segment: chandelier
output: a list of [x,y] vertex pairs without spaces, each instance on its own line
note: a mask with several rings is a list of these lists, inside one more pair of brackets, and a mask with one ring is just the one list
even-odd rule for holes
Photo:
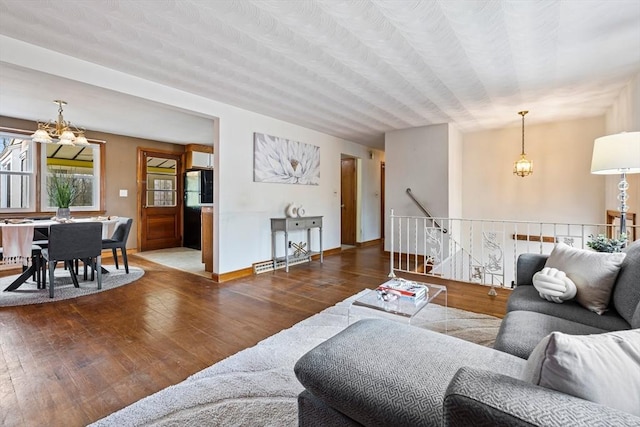
[[57,120],[46,123],[38,121],[38,130],[31,136],[33,141],[43,143],[54,143],[62,145],[79,145],[83,146],[90,145],[87,139],[84,135],[84,130],[76,127],[69,122],[65,121],[63,117],[63,106],[67,104],[65,101],[59,100],[52,101],[58,105],[58,115]]
[[523,177],[527,176],[533,173],[533,162],[527,159],[524,148],[524,117],[529,111],[521,111],[517,113],[522,116],[522,149],[520,159],[514,162],[513,173],[518,176]]

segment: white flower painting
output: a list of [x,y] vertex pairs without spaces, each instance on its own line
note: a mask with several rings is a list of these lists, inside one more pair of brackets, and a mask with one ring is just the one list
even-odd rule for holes
[[319,185],[320,177],[320,150],[317,146],[259,133],[254,133],[254,182],[284,183],[310,185]]

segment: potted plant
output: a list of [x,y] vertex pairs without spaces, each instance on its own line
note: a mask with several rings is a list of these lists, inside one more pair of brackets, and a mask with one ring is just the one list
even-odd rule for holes
[[589,235],[590,241],[586,243],[588,247],[596,251],[601,252],[606,252],[610,253],[615,252],[621,252],[625,245],[627,241],[627,236],[621,234],[619,238],[607,238],[603,233],[596,236],[592,235]]
[[72,174],[56,171],[49,177],[47,189],[51,204],[58,208],[56,215],[59,218],[69,218],[70,214],[70,206],[73,205],[76,200],[81,193],[81,180],[77,178]]

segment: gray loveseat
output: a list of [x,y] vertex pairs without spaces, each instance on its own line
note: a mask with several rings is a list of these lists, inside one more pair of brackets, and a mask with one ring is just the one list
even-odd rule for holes
[[[515,292],[506,321],[524,328],[537,328],[522,335],[524,344],[518,344],[518,333],[506,327],[501,330],[500,343],[506,350],[515,349],[518,356],[426,330],[382,319],[368,319],[359,321],[305,354],[295,365],[296,376],[305,388],[298,398],[299,426],[467,426],[471,425],[504,426],[640,426],[640,417],[524,381],[527,362],[521,355],[529,349],[536,338],[556,326],[566,331],[585,334],[635,326],[640,319],[638,304],[640,297],[640,259],[632,258],[624,264],[619,277],[631,290],[600,323],[586,313],[567,314],[564,318],[547,314],[544,309],[534,311],[539,300],[523,296],[533,288],[527,280],[532,271],[543,267],[544,259],[536,257],[523,257],[517,280],[524,290]],[[526,320],[528,316],[512,315],[520,312],[539,314],[543,320]],[[581,308],[565,303],[564,308],[569,313]],[[572,329],[574,323],[580,324],[582,329]],[[552,322],[548,318],[561,319]]]
[[608,311],[601,315],[588,310],[573,300],[559,304],[548,301],[540,297],[532,282],[534,274],[544,268],[548,255],[528,254],[520,255],[517,262],[517,286],[510,295],[507,306],[507,314],[503,320],[494,348],[526,359],[539,341],[553,331],[558,331],[574,335],[596,334],[605,332],[640,328],[640,239],[627,248],[626,255],[614,284]]

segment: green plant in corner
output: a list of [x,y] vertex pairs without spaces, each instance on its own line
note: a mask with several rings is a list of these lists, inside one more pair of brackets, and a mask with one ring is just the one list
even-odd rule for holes
[[49,177],[47,189],[51,204],[60,208],[68,208],[73,205],[73,204],[82,192],[82,180],[75,177],[73,173],[64,173],[56,171]]
[[588,247],[598,252],[606,252],[610,253],[615,252],[621,252],[627,242],[627,235],[622,235],[618,238],[608,238],[602,234],[595,236],[592,234],[589,235],[590,241],[586,243]]

